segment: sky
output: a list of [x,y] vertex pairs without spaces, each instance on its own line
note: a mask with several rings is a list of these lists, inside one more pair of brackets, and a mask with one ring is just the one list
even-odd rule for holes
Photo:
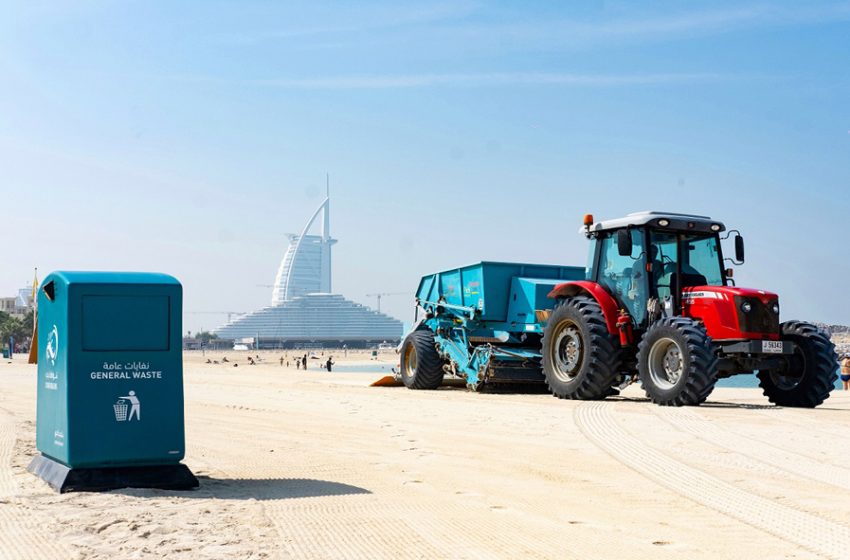
[[541,2],[424,1],[410,2],[76,0],[0,2],[0,240],[0,294],[11,295],[31,280],[36,265],[41,277],[52,270],[139,270],[171,273],[184,283],[184,330],[210,329],[227,320],[222,311],[248,312],[269,304],[272,284],[290,232],[298,232],[322,200],[326,173],[330,175],[334,248],[334,291],[374,307],[370,292],[407,292],[382,299],[383,310],[407,322],[413,317],[413,293],[421,275],[484,260],[584,265],[588,243],[578,232],[585,212],[602,219],[650,209],[709,215],[742,232],[747,242],[747,264],[736,269],[737,284],[779,292],[785,317],[850,325],[850,12],[850,2]]

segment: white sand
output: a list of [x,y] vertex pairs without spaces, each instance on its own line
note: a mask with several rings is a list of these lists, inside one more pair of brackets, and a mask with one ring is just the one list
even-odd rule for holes
[[838,392],[816,411],[770,407],[757,389],[718,389],[705,407],[669,410],[646,403],[638,387],[628,389],[624,398],[597,403],[561,402],[547,395],[471,394],[460,388],[420,393],[400,388],[367,388],[373,376],[318,371],[299,372],[267,362],[255,367],[202,364],[199,356],[190,356],[186,368],[188,464],[201,479],[201,489],[187,493],[141,490],[58,495],[24,469],[34,452],[35,366],[0,364],[0,559],[247,558],[618,558],[850,558],[850,397]]

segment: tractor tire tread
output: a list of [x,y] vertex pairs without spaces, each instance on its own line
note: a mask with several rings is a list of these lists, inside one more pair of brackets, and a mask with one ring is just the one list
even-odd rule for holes
[[[701,325],[692,319],[684,317],[669,317],[660,320],[649,327],[638,346],[638,359],[640,381],[647,396],[653,403],[663,406],[696,406],[704,402],[713,390],[716,383],[719,359],[711,339]],[[654,332],[663,328],[671,328],[678,332],[687,348],[688,355],[690,359],[687,365],[687,377],[685,384],[676,395],[664,395],[657,391],[649,378],[648,367],[648,354],[652,345]]]
[[809,408],[813,408],[823,403],[830,395],[838,378],[836,371],[838,361],[834,345],[827,333],[813,324],[796,320],[786,321],[781,326],[782,339],[789,339],[798,343],[804,341],[809,344],[815,364],[815,368],[812,375],[792,391],[785,391],[777,387],[772,380],[769,371],[762,371],[758,372],[759,385],[770,402],[779,406]]
[[607,323],[601,307],[595,299],[585,295],[577,295],[560,301],[550,315],[550,320],[557,319],[565,310],[584,324],[587,334],[585,349],[586,373],[576,375],[582,378],[575,387],[566,388],[563,383],[554,378],[554,374],[547,372],[553,367],[549,362],[549,355],[547,351],[549,330],[545,329],[541,343],[543,355],[543,368],[545,380],[552,395],[560,399],[598,400],[614,394],[612,388],[619,374],[621,362],[621,349],[619,343],[612,337],[607,328]]

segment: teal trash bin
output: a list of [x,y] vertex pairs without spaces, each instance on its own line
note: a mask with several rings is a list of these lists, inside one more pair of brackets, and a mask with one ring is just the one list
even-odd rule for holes
[[185,489],[197,487],[198,481],[181,462],[185,454],[182,360],[182,287],[176,279],[165,274],[112,272],[54,272],[45,278],[38,292],[38,326],[37,449],[41,454],[33,459],[29,469],[61,492],[73,490],[101,490],[128,487]]

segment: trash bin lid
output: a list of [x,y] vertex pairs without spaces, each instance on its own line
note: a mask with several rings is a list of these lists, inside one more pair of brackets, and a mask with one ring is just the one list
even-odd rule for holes
[[174,277],[170,275],[162,273],[136,272],[113,272],[91,271],[55,271],[45,278],[45,282],[58,278],[67,284],[156,284],[179,285],[179,281]]

